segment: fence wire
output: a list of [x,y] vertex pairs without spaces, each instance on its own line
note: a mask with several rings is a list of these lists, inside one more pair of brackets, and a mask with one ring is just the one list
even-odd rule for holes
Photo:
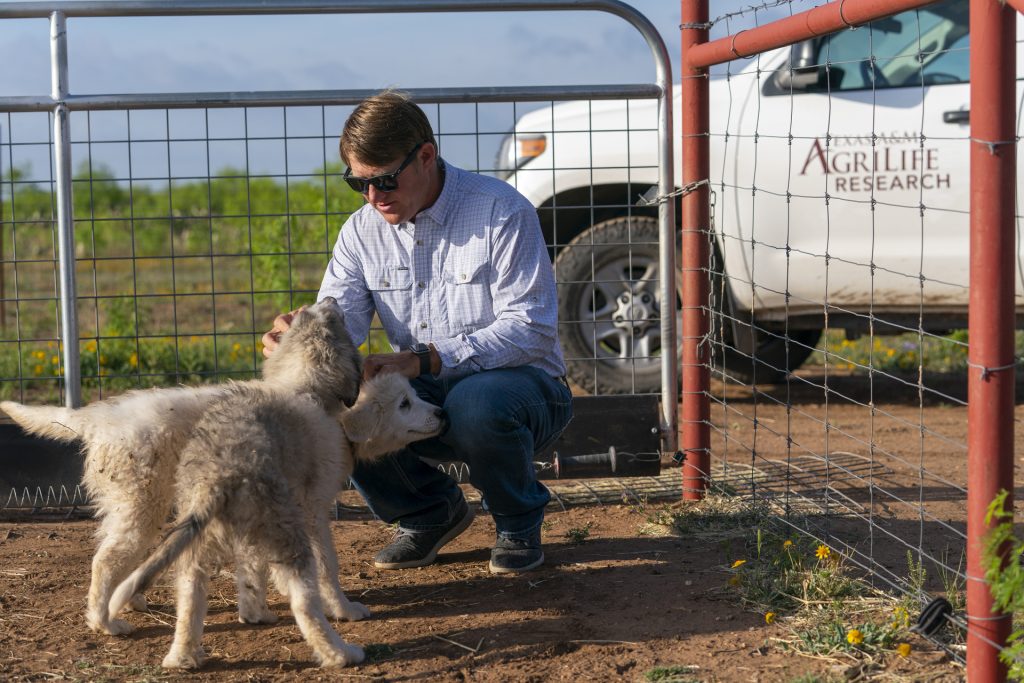
[[[711,370],[712,476],[741,472],[743,494],[772,503],[784,524],[838,550],[882,588],[926,602],[951,589],[953,603],[961,605],[966,578],[967,373],[985,370],[969,367],[967,357],[969,140],[968,3],[942,2],[711,70],[711,175],[713,224],[706,231],[711,257],[710,294],[705,310],[714,322],[705,347]],[[723,15],[710,23],[711,38],[731,35],[809,9],[801,4],[777,1]],[[930,580],[923,586],[914,580],[908,558],[926,568]],[[949,619],[964,634],[967,620],[957,613]],[[1021,278],[1017,272],[1017,307],[1022,303]]]

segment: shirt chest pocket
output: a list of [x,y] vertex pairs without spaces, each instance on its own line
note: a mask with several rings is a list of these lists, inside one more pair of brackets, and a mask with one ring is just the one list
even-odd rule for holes
[[395,290],[407,290],[411,288],[412,280],[412,276],[408,267],[402,266],[385,266],[376,270],[368,283],[369,289],[376,292],[385,292]]
[[485,256],[465,254],[457,256],[444,264],[442,273],[449,313],[449,319],[453,333],[470,333],[493,322],[495,318],[490,289],[490,265]]
[[390,321],[401,321],[405,323],[410,319],[411,301],[410,292],[412,285],[412,275],[408,267],[402,266],[383,266],[374,270],[368,279],[367,285],[373,295],[378,315],[386,330]]

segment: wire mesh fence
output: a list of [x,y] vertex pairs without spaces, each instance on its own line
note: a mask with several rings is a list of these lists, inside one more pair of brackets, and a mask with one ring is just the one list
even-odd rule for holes
[[[343,182],[337,146],[342,123],[368,91],[305,91],[261,93],[182,93],[0,98],[0,398],[32,403],[87,403],[131,389],[257,377],[262,361],[261,337],[277,314],[314,301],[340,227],[364,201]],[[573,382],[595,394],[675,394],[676,383],[660,381],[667,371],[660,345],[672,345],[673,317],[661,314],[663,240],[672,221],[670,207],[636,207],[636,198],[651,186],[671,185],[667,54],[655,30],[638,14],[612,3],[596,4],[633,22],[650,43],[658,74],[653,84],[410,89],[413,98],[426,110],[446,163],[506,179],[536,205],[558,282],[562,337],[574,340],[565,355]],[[74,225],[73,241],[63,250],[61,154],[71,160],[69,213]],[[61,11],[171,13],[183,11],[175,2],[127,8],[83,5]],[[591,227],[619,219],[628,227],[635,216],[645,218],[644,231],[617,230],[612,241]],[[381,329],[375,326],[361,350],[368,353],[392,350]],[[269,12],[267,4],[227,3],[226,13]],[[528,9],[578,9],[562,3],[516,2]],[[666,407],[661,433],[674,440],[674,413]],[[73,327],[63,302],[71,281],[74,286]],[[423,11],[430,3],[398,4],[383,11]],[[12,492],[54,484],[47,482],[9,482]],[[492,10],[500,3],[466,3],[466,10]],[[62,256],[73,250],[71,274],[62,267]],[[329,11],[366,11],[340,3]],[[11,16],[43,11],[19,6]],[[26,496],[8,496],[17,506]],[[297,8],[282,2],[280,12]]]
[[[971,112],[968,2],[907,3],[905,11],[851,26],[839,3],[840,26],[742,59],[741,34],[753,42],[807,7],[780,1],[720,16],[705,26],[720,43],[707,45],[701,58],[717,49],[724,64],[713,69],[709,85],[710,209],[700,232],[708,253],[708,295],[699,308],[710,323],[697,351],[710,374],[708,418],[711,472],[743,472],[747,480],[736,490],[772,505],[783,523],[838,550],[881,588],[925,602],[945,593],[956,607],[953,653],[969,629],[963,609],[967,583],[968,373],[991,373],[968,361]],[[1022,294],[1018,254],[1015,303],[1019,312]],[[1024,348],[1017,332],[1016,355]],[[1019,83],[1013,101],[1022,101]]]
[[[351,106],[283,107],[85,111],[72,117],[73,188],[83,397],[87,402],[129,388],[254,376],[261,361],[259,338],[277,314],[313,300],[340,226],[364,201],[341,181],[342,165],[337,159],[337,136]],[[616,376],[615,393],[652,392],[660,388],[660,312],[656,306],[658,242],[656,212],[635,208],[630,189],[657,183],[656,102],[617,102],[625,116],[610,127],[594,129],[586,118],[558,130],[534,122],[523,139],[542,140],[549,157],[572,148],[572,163],[599,148],[618,149],[602,141],[614,136],[643,140],[643,159],[594,161],[593,166],[573,168],[591,188],[600,172],[617,178],[595,202],[589,195],[574,201],[558,196],[554,186],[568,170],[555,164],[519,171],[497,156],[502,145],[524,145],[511,132],[524,113],[533,110],[530,121],[545,121],[558,103],[508,102],[425,103],[445,159],[459,167],[529,183],[538,203],[547,240],[559,263],[571,263],[559,280],[566,308],[561,323],[574,344],[568,359],[581,383],[596,375],[601,362]],[[60,336],[58,259],[49,113],[5,114],[0,129],[0,150],[3,160],[2,324],[0,396],[34,401],[60,401],[63,376]],[[631,217],[635,212],[651,218],[634,256],[628,232],[596,250],[586,229],[609,216]],[[652,304],[639,313],[623,307],[626,322],[602,335],[615,295],[646,286]],[[383,351],[387,341],[378,335],[370,339],[367,351]],[[574,102],[586,112],[596,102]]]

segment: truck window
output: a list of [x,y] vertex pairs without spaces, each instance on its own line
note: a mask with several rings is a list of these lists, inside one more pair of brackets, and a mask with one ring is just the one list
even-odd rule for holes
[[819,39],[792,46],[790,61],[778,70],[766,84],[764,95],[783,95],[792,92],[832,92],[928,86],[969,82],[969,4],[958,0],[945,0],[934,5],[906,12],[853,29],[844,30]]

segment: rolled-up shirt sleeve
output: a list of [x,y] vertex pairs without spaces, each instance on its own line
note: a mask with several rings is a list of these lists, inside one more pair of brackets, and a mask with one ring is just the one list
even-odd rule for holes
[[358,346],[366,340],[374,314],[374,304],[364,276],[362,267],[354,255],[352,241],[358,239],[355,228],[357,216],[353,214],[341,229],[323,278],[317,298],[318,301],[328,296],[334,297],[337,301],[345,322],[346,328],[354,343]]

